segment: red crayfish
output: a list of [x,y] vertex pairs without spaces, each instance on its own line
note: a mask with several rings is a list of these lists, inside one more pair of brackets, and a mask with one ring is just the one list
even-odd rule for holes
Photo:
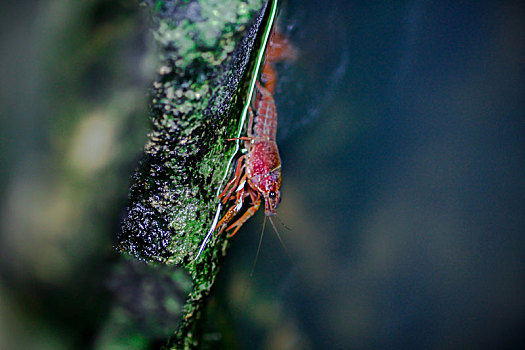
[[[276,73],[272,63],[285,59],[295,58],[295,49],[290,45],[285,37],[277,31],[273,31],[262,72],[262,79],[264,86],[257,80],[256,89],[257,93],[254,105],[255,112],[249,107],[249,118],[247,136],[238,138],[245,141],[245,146],[247,153],[240,157],[237,162],[234,178],[228,182],[224,190],[219,196],[224,204],[231,199],[235,199],[235,202],[217,224],[215,230],[220,228],[219,235],[224,229],[228,231],[233,230],[231,236],[235,235],[241,227],[258,210],[263,196],[265,205],[265,216],[270,217],[276,214],[276,209],[281,200],[281,162],[276,142],[277,122],[277,114],[273,94],[276,83]],[[241,210],[244,199],[249,196],[253,205],[236,221],[226,228],[232,218]],[[231,195],[235,190],[235,196]]]

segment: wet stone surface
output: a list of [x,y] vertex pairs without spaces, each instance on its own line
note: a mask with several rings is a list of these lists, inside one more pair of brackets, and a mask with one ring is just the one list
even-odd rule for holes
[[240,111],[243,101],[239,98],[245,90],[245,75],[249,66],[250,56],[262,15],[262,1],[230,1],[227,6],[209,1],[172,2],[144,1],[145,5],[151,13],[154,37],[157,43],[161,60],[156,80],[152,83],[150,109],[151,130],[148,143],[145,147],[145,155],[133,178],[130,193],[130,202],[117,245],[120,250],[134,255],[139,259],[170,264],[186,265],[192,262],[210,225],[217,205],[216,190],[223,181],[228,161],[235,147],[224,139],[232,136],[239,127]]

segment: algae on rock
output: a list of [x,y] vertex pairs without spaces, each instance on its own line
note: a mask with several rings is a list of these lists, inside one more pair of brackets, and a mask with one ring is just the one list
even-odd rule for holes
[[184,308],[182,321],[176,335],[171,342],[173,347],[194,347],[197,343],[194,321],[202,310],[202,305],[214,282],[228,244],[226,235],[212,235],[203,255],[198,255],[201,243],[210,229],[218,208],[217,190],[224,185],[231,170],[232,157],[238,150],[235,142],[227,142],[227,138],[235,137],[242,128],[241,114],[246,103],[249,82],[253,78],[254,56],[264,45],[261,33],[268,29],[270,8],[275,15],[275,2],[270,7],[262,0],[229,0],[159,1],[147,0],[142,2],[151,12],[154,38],[158,44],[161,64],[151,90],[150,117],[152,127],[144,158],[134,176],[130,192],[130,202],[118,241],[118,247],[121,251],[132,254],[141,260],[183,267],[189,271],[193,285]]

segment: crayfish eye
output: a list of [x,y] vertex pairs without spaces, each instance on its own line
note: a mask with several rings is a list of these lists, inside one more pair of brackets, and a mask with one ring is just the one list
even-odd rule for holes
[[274,197],[275,199],[276,193],[274,191],[270,191],[269,193],[269,197],[273,199]]

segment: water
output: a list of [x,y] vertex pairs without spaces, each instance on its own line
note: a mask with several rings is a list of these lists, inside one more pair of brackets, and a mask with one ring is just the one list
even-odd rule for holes
[[[280,228],[297,267],[292,265],[275,237],[267,233],[253,281],[248,278],[261,226],[261,217],[255,219],[239,234],[226,267],[222,296],[231,306],[242,348],[306,348],[319,349],[380,348],[522,348],[525,342],[518,328],[525,316],[523,259],[525,212],[524,202],[525,126],[523,102],[524,8],[519,2],[444,2],[418,1],[359,3],[336,1],[322,3],[289,1],[281,22],[291,25],[290,36],[302,53],[298,61],[284,68],[276,96],[281,127],[279,134],[283,165],[283,198],[278,213],[291,231]],[[249,292],[236,294],[239,288]]]

